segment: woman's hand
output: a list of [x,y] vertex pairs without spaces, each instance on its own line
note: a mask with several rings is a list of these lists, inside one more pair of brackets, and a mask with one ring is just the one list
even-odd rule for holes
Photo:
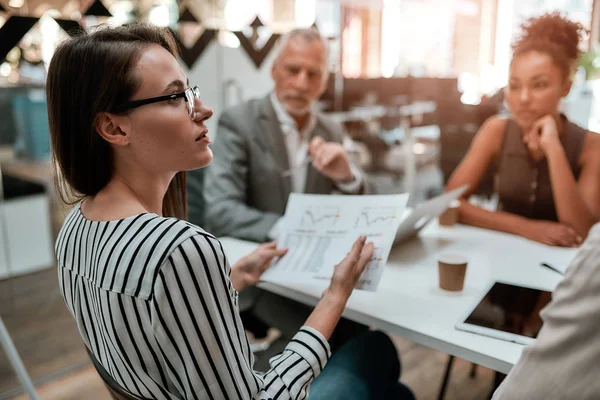
[[236,290],[240,291],[247,286],[252,285],[256,285],[259,281],[261,276],[272,264],[275,258],[284,256],[288,250],[286,249],[277,249],[277,242],[270,242],[261,245],[251,253],[241,259],[232,267],[231,278],[233,285]]
[[582,243],[583,239],[575,230],[565,224],[548,221],[528,221],[524,226],[523,236],[531,240],[548,245],[566,247],[577,247]]
[[354,244],[351,250],[343,260],[335,266],[334,272],[329,287],[324,291],[321,299],[307,320],[305,325],[313,328],[320,332],[326,339],[330,338],[342,314],[348,299],[357,283],[365,267],[373,255],[373,243],[365,244],[367,238],[361,235]]
[[355,242],[351,250],[343,260],[335,266],[334,272],[329,287],[324,291],[323,297],[330,295],[345,302],[350,296],[367,264],[373,255],[374,247],[372,242],[366,244],[366,236],[361,236]]
[[523,138],[524,143],[526,144],[531,154],[536,161],[543,159],[551,148],[557,145],[562,147],[558,131],[558,126],[554,117],[550,115],[545,115],[534,122],[528,133]]

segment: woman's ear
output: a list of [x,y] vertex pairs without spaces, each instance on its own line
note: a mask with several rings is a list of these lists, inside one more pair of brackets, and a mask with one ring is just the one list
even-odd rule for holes
[[111,144],[118,146],[125,146],[129,144],[130,140],[130,132],[128,120],[127,118],[118,116],[105,112],[100,112],[96,118],[95,125],[96,132],[106,141]]

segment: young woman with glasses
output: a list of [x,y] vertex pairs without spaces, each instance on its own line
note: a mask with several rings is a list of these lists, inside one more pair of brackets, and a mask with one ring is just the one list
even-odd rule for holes
[[60,289],[89,352],[121,392],[132,398],[159,399],[305,399],[310,386],[310,399],[411,398],[411,392],[398,382],[400,369],[397,352],[387,336],[375,331],[351,341],[334,356],[327,366],[330,350],[327,342],[360,275],[373,253],[373,245],[359,237],[346,257],[335,268],[332,280],[310,317],[282,353],[270,360],[271,369],[263,374],[254,372],[252,355],[237,309],[237,292],[247,285],[255,284],[274,258],[286,254],[273,243],[264,244],[231,267],[220,243],[214,236],[186,221],[185,171],[205,167],[212,159],[205,122],[214,112],[201,102],[199,87],[190,87],[185,74],[176,59],[176,46],[170,31],[141,23],[114,28],[104,28],[72,38],[58,47],[49,67],[47,86],[48,111],[60,194],[75,206],[64,222],[56,244]]

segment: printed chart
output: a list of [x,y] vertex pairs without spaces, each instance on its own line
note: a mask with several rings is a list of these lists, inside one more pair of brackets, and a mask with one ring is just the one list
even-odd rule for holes
[[302,214],[301,226],[304,228],[333,228],[340,219],[340,207],[328,207],[312,206],[306,208]]
[[355,223],[355,227],[359,229],[370,228],[384,228],[392,225],[398,217],[397,208],[395,207],[363,207],[360,211]]
[[307,272],[316,274],[321,271],[325,260],[325,256],[332,239],[331,237],[314,235],[289,234],[286,238],[284,246],[289,249],[288,253],[278,262],[278,269],[285,270],[291,272]]
[[400,222],[400,218],[408,200],[408,194],[384,195],[319,195],[292,193],[289,198],[277,246],[288,248],[287,254],[276,261],[262,276],[263,281],[278,282],[288,282],[294,284],[321,284],[331,278],[335,265],[342,261],[348,253],[359,236],[364,235],[375,245],[374,255],[367,265],[356,287],[360,289],[372,291],[376,290],[381,279]]

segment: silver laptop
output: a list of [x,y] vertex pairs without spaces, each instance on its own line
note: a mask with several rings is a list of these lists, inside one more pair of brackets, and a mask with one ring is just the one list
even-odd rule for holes
[[446,210],[450,206],[452,202],[459,198],[467,189],[469,185],[464,185],[460,187],[431,199],[416,206],[409,214],[404,216],[395,237],[394,244],[401,242],[415,235],[433,219],[436,218]]

